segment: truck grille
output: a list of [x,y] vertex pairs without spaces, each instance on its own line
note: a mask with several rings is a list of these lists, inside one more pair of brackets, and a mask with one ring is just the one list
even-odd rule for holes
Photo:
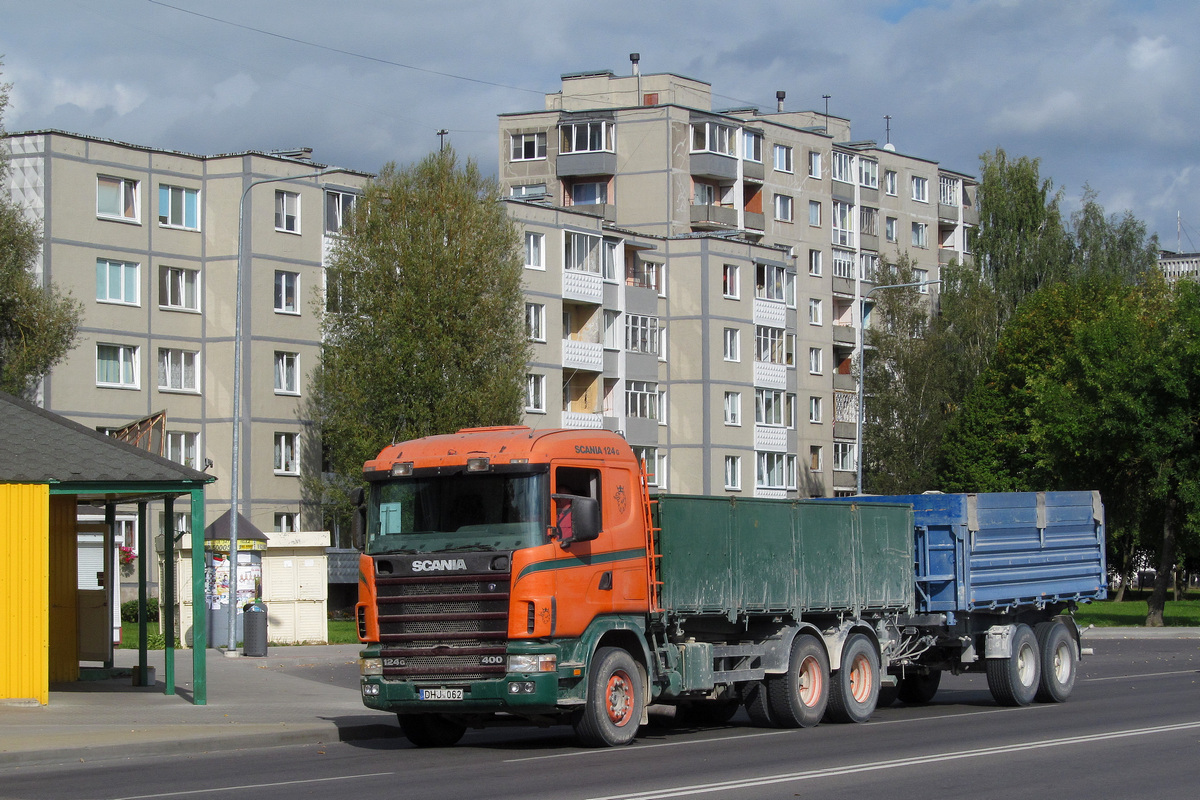
[[381,650],[384,678],[438,682],[480,679],[504,675],[505,669],[510,573],[491,572],[485,575],[435,575],[415,577],[376,576]]

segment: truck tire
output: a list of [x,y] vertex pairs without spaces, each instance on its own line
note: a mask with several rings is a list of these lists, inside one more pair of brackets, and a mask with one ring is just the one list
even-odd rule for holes
[[929,703],[935,696],[940,684],[941,671],[934,670],[924,674],[911,674],[900,678],[897,687],[897,698],[907,704],[923,705]]
[[1075,642],[1066,625],[1058,620],[1050,620],[1038,624],[1034,629],[1041,658],[1041,673],[1036,698],[1038,702],[1065,702],[1072,692],[1076,676],[1077,660],[1077,651]]
[[844,642],[840,670],[833,676],[826,718],[835,722],[861,723],[868,720],[876,708],[880,684],[879,657],[870,639],[862,634],[853,634]]
[[1026,624],[1017,624],[1011,641],[1012,651],[1008,657],[987,659],[986,670],[988,686],[997,704],[1008,706],[1025,706],[1032,702],[1039,688],[1040,661],[1038,643],[1032,630]]
[[632,656],[625,650],[614,647],[600,647],[596,652],[589,670],[587,700],[574,721],[574,729],[582,745],[590,747],[607,747],[625,745],[632,741],[639,727],[644,703],[644,694],[640,671]]
[[770,718],[778,725],[785,728],[812,727],[818,724],[824,715],[829,701],[830,673],[828,659],[822,644],[812,635],[803,634],[796,637],[792,645],[787,672],[779,675],[768,675],[765,682],[767,699],[770,707]]
[[447,747],[455,745],[465,733],[466,725],[455,720],[433,714],[399,714],[398,719],[401,730],[413,745],[420,748]]
[[753,725],[757,727],[775,727],[775,723],[771,716],[767,689],[764,682],[758,681],[745,685],[743,703]]

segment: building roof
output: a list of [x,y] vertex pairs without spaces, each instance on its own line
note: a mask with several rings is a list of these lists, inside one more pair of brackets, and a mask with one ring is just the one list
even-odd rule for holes
[[215,477],[130,445],[0,391],[0,483],[174,483],[210,483]]

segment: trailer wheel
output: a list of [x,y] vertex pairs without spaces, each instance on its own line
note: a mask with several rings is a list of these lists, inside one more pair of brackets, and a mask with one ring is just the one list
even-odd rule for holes
[[828,658],[822,645],[814,636],[803,634],[796,637],[792,645],[787,673],[779,675],[769,675],[766,679],[766,693],[770,708],[770,716],[779,726],[791,728],[815,726],[822,720],[829,700],[829,669]]
[[433,714],[398,714],[399,727],[412,744],[419,748],[448,747],[457,743],[465,733],[466,725],[455,720]]
[[597,650],[589,671],[587,701],[574,720],[574,729],[581,743],[590,747],[604,747],[625,745],[632,741],[639,727],[643,708],[643,688],[639,670],[632,656],[622,648],[602,647]]
[[1041,656],[1041,674],[1036,697],[1039,702],[1065,702],[1072,693],[1076,675],[1077,661],[1077,652],[1075,642],[1065,624],[1058,620],[1051,620],[1038,624],[1034,629]]
[[743,703],[745,707],[753,725],[757,727],[776,727],[771,715],[766,685],[761,680],[745,685],[744,690]]
[[876,707],[880,685],[879,658],[871,641],[864,634],[854,634],[849,637],[843,645],[841,667],[833,677],[827,716],[831,721],[860,723],[868,720]]
[[1026,624],[1017,624],[1012,639],[1012,652],[1008,657],[987,659],[986,670],[988,686],[997,703],[1008,706],[1025,706],[1033,701],[1039,685],[1040,663],[1038,643],[1032,630]]
[[907,704],[914,704],[921,705],[929,703],[935,696],[939,687],[942,674],[940,670],[934,670],[924,674],[913,674],[900,677],[897,688],[897,698]]

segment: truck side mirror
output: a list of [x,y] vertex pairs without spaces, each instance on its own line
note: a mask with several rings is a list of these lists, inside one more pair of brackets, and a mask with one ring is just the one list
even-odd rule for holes
[[552,494],[556,509],[554,536],[562,547],[578,542],[590,541],[598,538],[601,529],[600,510],[599,502],[595,498],[566,494]]
[[356,487],[350,491],[350,499],[354,507],[351,531],[351,543],[358,550],[363,550],[365,542],[366,520],[367,509],[364,500],[366,496],[362,487]]

